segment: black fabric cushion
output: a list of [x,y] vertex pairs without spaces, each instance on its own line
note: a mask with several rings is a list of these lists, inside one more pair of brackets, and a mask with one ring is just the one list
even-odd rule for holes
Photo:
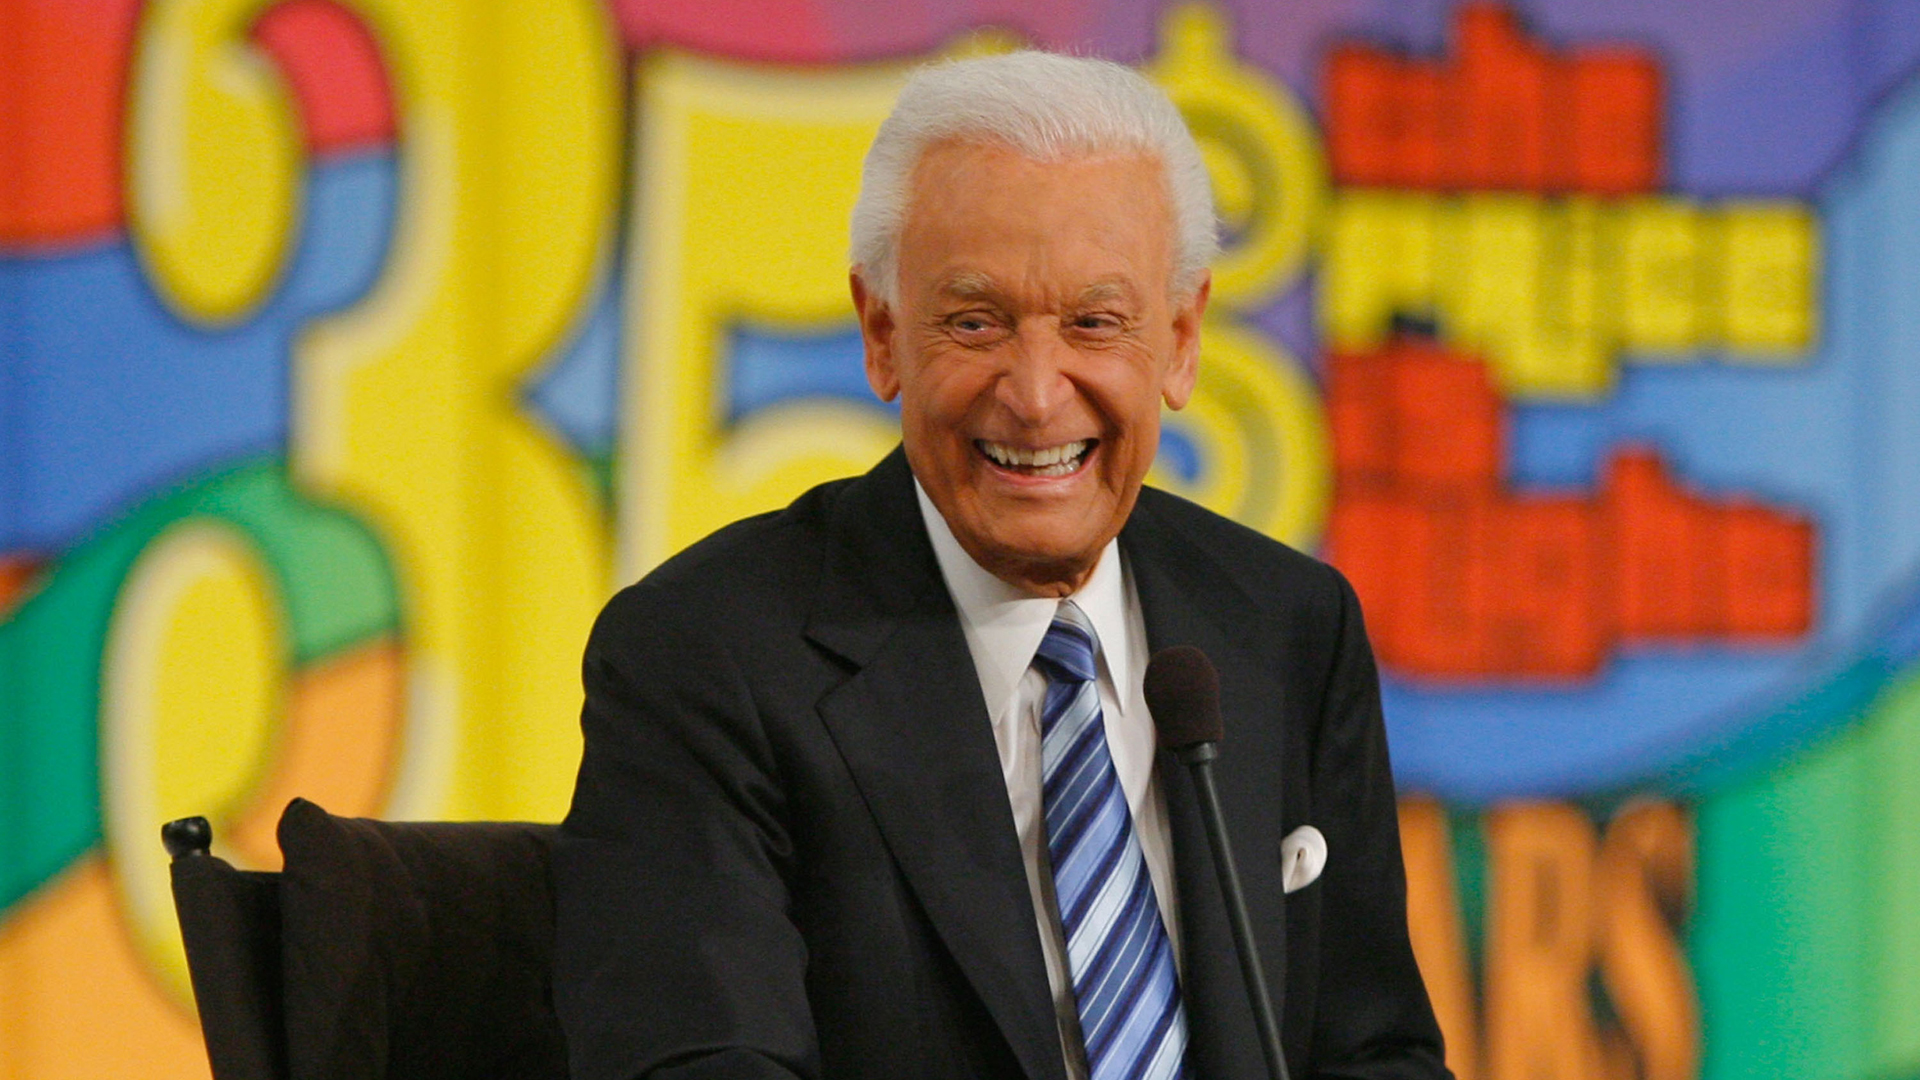
[[554,913],[548,863],[556,826],[515,823],[390,822],[333,816],[314,804],[297,798],[283,814],[277,835],[286,860],[280,886],[288,1060],[293,1080],[491,1080],[563,1080],[567,1073],[564,1040],[550,1002]]

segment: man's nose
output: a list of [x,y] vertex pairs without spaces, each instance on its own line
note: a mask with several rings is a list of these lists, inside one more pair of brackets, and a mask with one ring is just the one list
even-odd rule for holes
[[998,380],[997,399],[1022,422],[1036,425],[1045,423],[1076,392],[1065,370],[1072,351],[1052,328],[1023,327],[1016,338],[1015,347],[1007,352],[1006,368]]

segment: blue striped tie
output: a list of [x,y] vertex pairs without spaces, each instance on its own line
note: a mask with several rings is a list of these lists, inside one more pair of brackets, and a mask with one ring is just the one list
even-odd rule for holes
[[1181,1076],[1187,1033],[1170,942],[1108,747],[1095,677],[1096,636],[1086,615],[1071,601],[1062,601],[1033,663],[1049,681],[1042,711],[1043,795],[1056,894],[1092,1080],[1165,1080]]

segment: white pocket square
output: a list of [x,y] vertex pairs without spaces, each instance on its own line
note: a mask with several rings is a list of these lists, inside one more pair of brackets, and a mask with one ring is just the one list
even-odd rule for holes
[[1310,884],[1320,876],[1327,859],[1327,846],[1323,833],[1311,826],[1301,826],[1285,837],[1281,845],[1283,869],[1283,888],[1285,893],[1292,893]]

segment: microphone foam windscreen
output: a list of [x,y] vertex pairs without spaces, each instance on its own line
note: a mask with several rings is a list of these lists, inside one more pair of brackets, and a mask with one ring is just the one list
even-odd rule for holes
[[1201,743],[1219,741],[1223,735],[1218,673],[1202,650],[1191,646],[1175,646],[1160,651],[1151,658],[1144,677],[1144,695],[1157,729],[1159,745],[1164,749],[1178,750]]

